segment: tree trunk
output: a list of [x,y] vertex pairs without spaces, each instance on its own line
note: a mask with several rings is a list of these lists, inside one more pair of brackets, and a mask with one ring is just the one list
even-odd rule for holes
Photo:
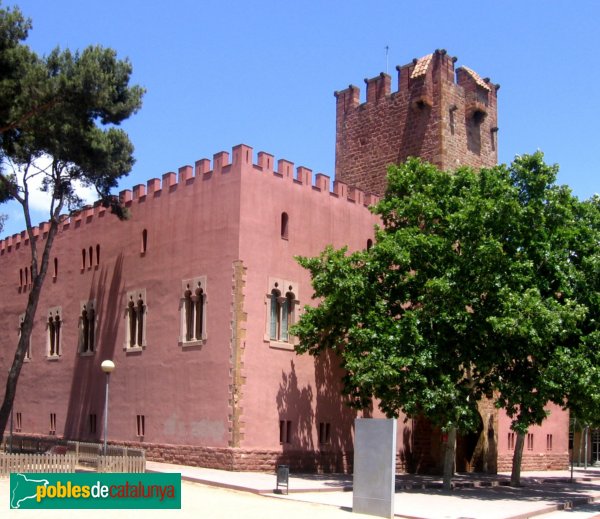
[[511,477],[510,484],[515,487],[521,486],[520,485],[521,467],[522,461],[524,444],[525,440],[525,433],[517,433],[516,443],[513,458]]
[[449,492],[452,488],[452,478],[454,473],[454,469],[456,445],[457,430],[456,427],[451,427],[448,432],[448,436],[444,451],[443,483],[443,489]]
[[50,253],[54,239],[58,229],[57,221],[51,220],[39,270],[37,268],[37,257],[34,240],[39,239],[34,237],[29,227],[30,245],[32,249],[32,265],[35,276],[32,282],[32,287],[29,295],[24,319],[18,344],[11,367],[8,373],[4,398],[0,411],[0,440],[3,436],[10,416],[16,392],[17,384],[28,347],[39,300],[49,262]]

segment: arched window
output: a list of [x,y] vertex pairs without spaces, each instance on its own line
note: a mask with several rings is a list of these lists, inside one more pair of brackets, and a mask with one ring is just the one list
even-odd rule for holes
[[79,350],[81,354],[90,354],[94,352],[95,348],[95,322],[96,318],[95,313],[95,305],[93,301],[88,301],[81,303],[80,324],[80,345]]
[[[283,280],[272,281],[272,288],[268,296],[268,339],[272,341],[283,342],[291,342],[292,337],[289,332],[289,328],[294,324],[295,316],[295,308],[298,303],[296,294],[294,284]],[[285,293],[282,291],[288,289]]]
[[146,340],[146,321],[147,311],[145,290],[135,290],[137,291],[128,292],[127,297],[126,317],[127,319],[127,335],[125,349],[137,349],[145,346]]
[[200,277],[183,281],[182,286],[182,298],[180,307],[181,311],[181,328],[180,341],[183,345],[191,343],[197,343],[206,339],[205,320],[206,290],[206,278],[202,276]]
[[287,213],[283,212],[281,215],[281,238],[285,240],[289,240],[289,217]]
[[276,287],[271,291],[270,300],[270,336],[271,340],[279,340],[281,331],[281,293]]
[[60,307],[59,307],[49,309],[47,320],[48,342],[48,357],[55,358],[59,357],[61,354],[61,330],[62,326],[61,311]]
[[148,232],[145,228],[142,232],[141,249],[141,254],[145,254],[147,251],[147,244]]

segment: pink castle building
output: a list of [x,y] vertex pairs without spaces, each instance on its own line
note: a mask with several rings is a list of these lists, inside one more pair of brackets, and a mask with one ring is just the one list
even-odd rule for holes
[[[21,374],[14,409],[14,431],[20,435],[88,440],[101,440],[105,380],[99,364],[109,358],[117,365],[111,377],[109,441],[146,448],[147,458],[233,470],[271,470],[279,463],[289,463],[292,469],[338,471],[351,469],[355,412],[346,407],[340,394],[340,368],[334,355],[315,358],[294,354],[295,338],[287,332],[306,304],[314,304],[309,274],[294,261],[294,255],[315,256],[327,245],[364,249],[373,238],[377,219],[368,209],[384,191],[386,166],[416,154],[447,169],[463,163],[478,167],[496,164],[496,86],[464,66],[454,72],[455,59],[440,50],[399,68],[399,90],[391,93],[391,79],[386,73],[367,81],[367,102],[361,103],[357,86],[337,93],[336,181],[294,164],[243,145],[180,168],[119,194],[131,213],[129,221],[119,222],[100,206],[90,207],[64,220],[55,244],[33,331],[29,356]],[[11,364],[30,285],[28,237],[24,231],[0,242],[1,300],[0,373],[6,373]],[[510,467],[514,442],[507,417],[483,403],[481,431],[458,441],[457,470],[504,470]],[[568,462],[568,416],[555,407],[544,425],[529,430],[523,468],[564,468]],[[398,469],[429,471],[441,467],[442,435],[423,420],[398,421]],[[38,240],[45,240],[46,224],[34,229]]]

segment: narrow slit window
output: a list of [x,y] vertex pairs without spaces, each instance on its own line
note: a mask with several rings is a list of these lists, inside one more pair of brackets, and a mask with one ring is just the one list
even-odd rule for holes
[[50,421],[49,434],[52,435],[56,435],[56,413],[50,413]]
[[15,415],[15,432],[21,432],[22,430],[22,413],[20,412],[16,412]]
[[96,434],[97,428],[97,414],[93,413],[89,415],[89,433],[92,434]]
[[553,435],[551,434],[547,434],[547,439],[546,437],[547,443],[546,448],[548,451],[552,451],[553,449]]
[[22,287],[23,287],[23,280],[24,276],[23,273],[23,269],[21,268],[19,272],[19,280],[20,278],[19,286]]
[[58,276],[58,259],[59,258],[55,257],[53,263],[54,264],[53,279],[56,280]]
[[533,450],[534,446],[534,434],[532,433],[528,433],[527,436],[527,450]]
[[281,239],[288,240],[289,238],[289,217],[287,213],[284,211],[281,215]]
[[136,418],[136,433],[138,437],[141,437],[145,436],[145,415],[137,415]]
[[147,244],[148,232],[145,228],[142,232],[141,249],[141,253],[144,254],[147,252]]
[[515,433],[513,432],[509,432],[508,435],[508,450],[514,450],[515,446]]
[[81,269],[84,270],[86,266],[86,250],[84,249],[82,249],[82,258]]
[[93,248],[91,245],[89,248],[88,268],[90,268],[91,269],[93,265]]
[[367,242],[367,247],[366,245],[367,250],[370,250],[372,248],[373,244],[373,243],[372,239],[368,239]]
[[96,266],[99,266],[100,260],[100,246],[98,243],[96,246]]

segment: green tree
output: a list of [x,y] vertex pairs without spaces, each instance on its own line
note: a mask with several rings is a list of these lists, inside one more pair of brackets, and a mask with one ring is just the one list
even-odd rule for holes
[[[353,253],[328,249],[318,258],[300,258],[299,262],[311,272],[318,307],[308,308],[293,331],[300,337],[298,352],[317,355],[327,347],[338,352],[346,370],[345,387],[355,406],[362,407],[373,396],[387,416],[395,416],[401,411],[410,416],[423,415],[448,433],[444,469],[444,485],[449,488],[453,467],[456,432],[473,430],[479,421],[477,401],[496,390],[499,405],[505,407],[522,441],[526,428],[543,420],[548,399],[562,404],[567,391],[565,382],[558,375],[561,364],[560,345],[577,340],[579,326],[586,314],[585,305],[574,297],[578,268],[571,258],[576,218],[569,217],[581,205],[566,189],[553,186],[556,168],[546,166],[540,153],[515,159],[512,164],[474,172],[463,168],[450,175],[414,159],[389,170],[387,194],[373,211],[381,216],[383,228],[376,232],[376,243],[370,250]],[[515,465],[520,467],[520,457],[515,457]]]
[[[12,92],[9,98],[2,97],[0,129],[4,168],[0,173],[0,202],[14,200],[22,206],[31,250],[32,287],[30,291],[19,341],[8,377],[4,399],[0,411],[0,435],[4,432],[13,402],[39,299],[48,267],[53,242],[64,214],[80,210],[82,203],[76,192],[77,184],[95,188],[101,202],[122,218],[124,214],[116,198],[110,195],[119,178],[130,171],[134,162],[132,145],[126,133],[115,126],[140,109],[143,92],[142,87],[129,85],[132,68],[128,60],[119,60],[113,50],[95,46],[87,48],[80,53],[56,49],[46,57],[38,57],[20,42],[25,38],[29,25],[18,12],[0,9],[1,41],[12,34],[11,45],[0,48],[0,62],[17,63],[12,79],[0,86],[4,92]],[[50,195],[49,224],[45,241],[38,241],[34,235],[30,212],[31,181],[37,177],[41,180],[42,189]],[[28,56],[22,60],[12,60],[10,53]]]
[[402,411],[409,416],[423,415],[448,433],[444,463],[444,485],[449,489],[453,470],[456,434],[476,429],[479,419],[477,401],[491,389],[488,376],[492,359],[485,339],[490,327],[485,318],[493,301],[496,278],[494,267],[502,258],[502,247],[486,228],[498,222],[506,210],[494,200],[499,181],[495,171],[482,171],[480,176],[465,168],[451,175],[440,171],[434,166],[412,159],[402,165],[389,169],[387,194],[374,210],[382,217],[383,228],[376,233],[376,243],[371,249],[347,255],[344,251],[327,250],[318,258],[301,258],[300,263],[311,271],[316,297],[323,299],[318,307],[306,309],[294,331],[301,338],[298,352],[318,355],[324,348],[334,348],[340,355],[346,372],[345,387],[356,407],[363,407],[372,396],[378,399],[380,408],[390,417]]

